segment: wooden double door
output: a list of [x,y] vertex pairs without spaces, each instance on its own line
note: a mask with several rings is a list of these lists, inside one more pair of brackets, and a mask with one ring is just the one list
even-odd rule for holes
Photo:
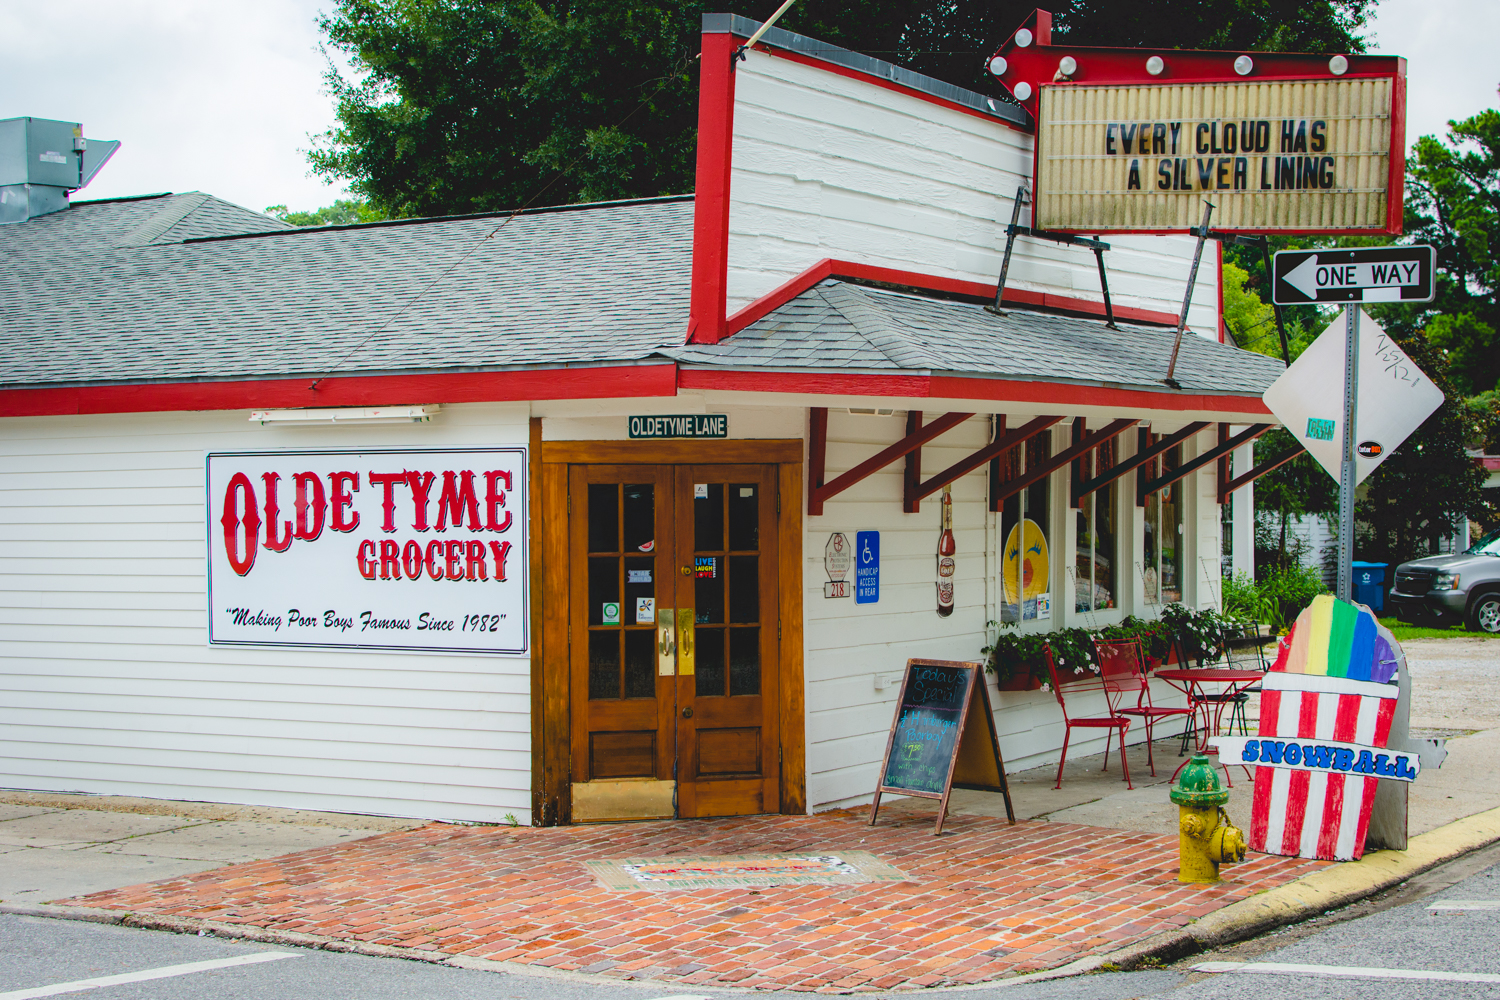
[[778,812],[780,763],[778,731],[781,567],[778,540],[777,465],[570,465],[568,473],[568,615],[573,799],[575,818],[690,817]]

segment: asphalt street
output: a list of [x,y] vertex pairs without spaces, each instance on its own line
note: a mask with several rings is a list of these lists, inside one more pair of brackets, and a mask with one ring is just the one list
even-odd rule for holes
[[[1379,900],[1210,955],[1193,956],[1169,968],[1098,974],[1057,980],[934,991],[962,1000],[1262,1000],[1268,996],[1314,1000],[1500,999],[1500,848],[1493,847],[1430,872]],[[394,959],[374,958],[52,919],[0,915],[0,1000],[85,993],[96,1000],[194,1000],[226,998],[237,1000],[407,1000],[679,1000],[744,996],[743,991],[695,990],[650,983],[635,984],[576,976],[511,975]],[[1489,982],[1444,982],[1433,973],[1496,976]],[[1251,970],[1266,965],[1318,966],[1324,973]],[[136,981],[92,986],[91,979],[135,975]],[[1207,962],[1239,970],[1215,973],[1197,971]],[[232,961],[241,963],[195,970],[194,964]],[[1408,973],[1408,978],[1383,978],[1380,969]],[[1331,970],[1352,968],[1358,974],[1334,976]]]

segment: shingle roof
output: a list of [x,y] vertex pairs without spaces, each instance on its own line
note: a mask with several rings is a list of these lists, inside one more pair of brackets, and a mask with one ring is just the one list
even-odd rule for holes
[[[973,303],[919,296],[829,278],[717,345],[691,345],[664,352],[683,363],[767,369],[806,368],[881,371],[904,370],[988,375],[1007,378],[1162,389],[1175,330],[1125,324],[1112,331],[1101,321],[1015,309],[1000,317]],[[1174,377],[1184,391],[1259,395],[1285,369],[1280,361],[1187,334],[1183,341]]]
[[270,217],[198,191],[181,194],[148,195],[136,198],[73,202],[67,209],[20,223],[0,226],[0,258],[11,259],[20,254],[65,254],[83,250],[177,242],[187,239],[284,230],[294,227]]
[[[134,380],[168,380],[479,368],[643,359],[683,341],[687,324],[692,220],[690,197],[607,204],[500,217],[466,217],[369,226],[287,230],[254,237],[117,247],[104,240],[64,253],[21,253],[0,272],[0,384],[27,385]],[[109,240],[139,229],[154,218],[140,214],[111,227]],[[23,229],[49,217],[8,228]]]

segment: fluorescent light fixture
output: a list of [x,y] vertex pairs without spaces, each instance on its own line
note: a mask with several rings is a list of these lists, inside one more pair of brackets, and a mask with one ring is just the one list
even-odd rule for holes
[[250,412],[249,421],[258,424],[302,425],[350,423],[369,424],[399,424],[428,422],[442,408],[436,404],[418,406],[323,408],[259,410]]

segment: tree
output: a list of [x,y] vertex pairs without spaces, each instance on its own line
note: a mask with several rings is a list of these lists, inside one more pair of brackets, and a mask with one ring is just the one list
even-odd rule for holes
[[1415,242],[1431,244],[1437,251],[1439,272],[1438,293],[1426,326],[1427,337],[1451,359],[1454,385],[1468,395],[1500,389],[1500,309],[1496,295],[1500,282],[1500,111],[1490,109],[1462,122],[1450,122],[1450,147],[1429,136],[1418,139],[1408,166],[1409,194],[1406,209],[1406,229]]
[[286,205],[267,206],[265,213],[279,220],[298,227],[353,225],[385,221],[387,217],[363,200],[351,199],[338,199],[332,205],[311,211],[291,212]]
[[[327,78],[338,121],[309,155],[316,173],[347,184],[377,209],[393,217],[495,211],[519,206],[686,193],[693,185],[701,13],[726,10],[762,20],[778,5],[772,0],[642,0],[609,3],[597,0],[338,0],[333,12],[318,19],[329,45],[347,55],[354,72],[349,79],[331,68]],[[1105,0],[1057,3],[1058,40],[1089,44],[1363,51],[1356,33],[1376,0],[1144,0],[1129,6]],[[983,70],[985,60],[1034,7],[1034,0],[798,0],[780,26],[1000,97],[1000,88]]]

